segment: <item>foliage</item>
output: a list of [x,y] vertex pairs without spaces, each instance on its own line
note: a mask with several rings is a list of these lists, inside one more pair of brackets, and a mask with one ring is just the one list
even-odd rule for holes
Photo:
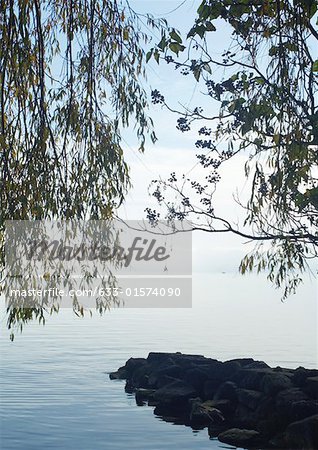
[[[111,217],[114,210],[122,201],[129,185],[129,175],[121,144],[121,130],[132,123],[142,152],[144,148],[147,133],[155,141],[152,122],[147,113],[147,100],[142,83],[145,73],[144,64],[145,60],[144,47],[149,40],[140,19],[125,0],[43,0],[2,0],[0,16],[0,139],[1,151],[0,184],[1,205],[0,212],[0,266],[4,264],[4,236],[6,220],[42,219],[51,218],[103,219]],[[166,22],[149,19],[147,25],[153,28],[164,26]],[[35,316],[42,317],[42,311],[35,312]],[[19,313],[13,311],[14,317],[20,319]]]
[[[154,180],[154,195],[167,209],[167,218],[189,220],[194,228],[212,232],[231,232],[256,242],[256,249],[244,258],[240,267],[241,272],[268,270],[268,277],[278,287],[285,285],[284,297],[293,292],[301,280],[301,272],[306,268],[308,260],[317,256],[318,194],[318,116],[317,103],[318,61],[314,54],[317,47],[317,0],[253,0],[203,0],[197,11],[197,17],[184,42],[178,37],[178,49],[170,45],[171,36],[163,36],[160,43],[152,52],[158,51],[168,64],[172,64],[184,76],[192,74],[197,82],[202,82],[212,107],[218,104],[218,113],[212,117],[200,107],[175,111],[158,90],[153,91],[153,100],[180,114],[176,126],[182,133],[190,130],[197,121],[202,121],[196,146],[202,152],[197,155],[199,163],[207,170],[206,183],[184,177],[179,181],[174,173],[169,180]],[[237,154],[246,155],[245,175],[250,181],[251,191],[247,203],[242,205],[246,212],[246,219],[240,228],[216,212],[213,203],[215,191],[220,179],[220,169]],[[209,46],[210,35],[223,26],[232,32],[231,45],[218,60]],[[157,220],[161,213],[147,209],[150,220]],[[224,75],[220,80],[215,74],[216,69],[222,67]],[[176,197],[171,201],[168,195],[172,191]]]

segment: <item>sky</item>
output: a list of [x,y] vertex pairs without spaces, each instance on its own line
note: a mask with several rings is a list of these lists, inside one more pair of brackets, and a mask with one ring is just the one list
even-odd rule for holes
[[[190,132],[182,133],[176,129],[178,115],[172,113],[160,105],[150,105],[150,114],[153,119],[158,140],[154,146],[148,141],[145,153],[140,155],[130,129],[124,133],[124,145],[126,159],[130,166],[130,173],[133,187],[128,194],[124,205],[119,212],[122,219],[145,219],[145,207],[157,208],[156,200],[149,195],[149,185],[153,179],[167,178],[173,170],[179,175],[186,174],[191,178],[203,181],[208,171],[202,171],[195,154],[201,153],[194,145],[199,136],[195,130],[205,124],[199,122]],[[202,106],[207,115],[217,115],[218,111],[207,96],[203,95],[204,85],[196,82],[192,75],[182,76],[172,66],[162,62],[158,65],[152,59],[147,69],[147,90],[158,89],[174,109],[183,105],[191,107]],[[193,235],[193,268],[194,272],[226,271],[237,272],[240,261],[246,253],[252,249],[254,244],[249,244],[241,238],[229,234],[223,235],[215,235],[198,232]],[[223,217],[231,219],[234,224],[242,222],[244,217],[242,208],[235,202],[233,195],[238,194],[240,199],[247,198],[248,186],[244,174],[245,156],[239,156],[229,163],[222,172],[222,178],[214,203],[216,211]],[[141,13],[149,12],[158,17],[163,15],[167,19],[169,24],[185,35],[194,22],[199,1],[189,0],[183,3],[179,1],[146,1],[134,0],[130,2],[134,10]],[[230,43],[230,32],[223,25],[218,33],[211,33],[209,47],[212,54],[220,56]],[[154,34],[153,43],[158,42],[159,36]],[[214,75],[220,78],[223,74],[219,71]]]

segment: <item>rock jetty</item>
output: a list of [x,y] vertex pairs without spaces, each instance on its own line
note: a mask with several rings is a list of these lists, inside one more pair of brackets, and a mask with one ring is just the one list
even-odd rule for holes
[[302,368],[292,369],[278,367],[272,368],[262,361],[256,361],[251,358],[235,359],[224,362],[198,355],[190,355],[178,353],[151,353],[146,358],[131,358],[116,372],[110,374],[110,379],[126,379],[126,392],[134,393],[138,405],[154,406],[154,413],[165,420],[188,425],[196,429],[208,428],[210,437],[217,437],[220,442],[239,447],[250,449],[255,448],[260,449],[264,448],[318,450],[318,370]]

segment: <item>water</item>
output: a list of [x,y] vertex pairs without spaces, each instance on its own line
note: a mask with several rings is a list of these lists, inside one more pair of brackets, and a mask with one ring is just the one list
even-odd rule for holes
[[0,387],[1,391],[0,422],[1,450],[72,449],[76,450],[133,449],[161,450],[166,449],[218,449],[225,447],[216,440],[209,440],[207,429],[195,433],[189,428],[164,422],[153,415],[153,408],[136,406],[134,397],[125,393],[123,381],[110,381],[106,373],[115,370],[131,356],[146,356],[149,351],[178,351],[203,354],[223,360],[246,356],[264,360],[272,365],[317,367],[317,306],[315,284],[309,282],[285,304],[279,302],[279,294],[271,290],[261,278],[241,278],[228,274],[196,277],[193,290],[195,301],[192,309],[133,310],[115,309],[101,317],[96,315],[79,319],[68,310],[61,311],[58,316],[50,317],[44,327],[36,324],[27,325],[22,335],[18,335],[13,344],[9,341],[7,332],[3,329],[0,344],[1,368]]

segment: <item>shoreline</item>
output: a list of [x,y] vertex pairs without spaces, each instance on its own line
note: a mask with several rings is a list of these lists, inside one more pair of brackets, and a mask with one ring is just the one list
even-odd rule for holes
[[301,367],[294,369],[277,367],[271,368],[265,362],[247,358],[234,359],[224,362],[198,355],[188,355],[180,353],[164,353],[150,352],[147,358],[130,358],[125,365],[109,375],[112,380],[118,379],[126,380],[125,392],[134,393],[138,405],[153,406],[155,414],[164,420],[190,426],[195,429],[208,428],[209,436],[216,438],[223,443],[248,449],[257,448],[312,450],[318,450],[318,370]]

